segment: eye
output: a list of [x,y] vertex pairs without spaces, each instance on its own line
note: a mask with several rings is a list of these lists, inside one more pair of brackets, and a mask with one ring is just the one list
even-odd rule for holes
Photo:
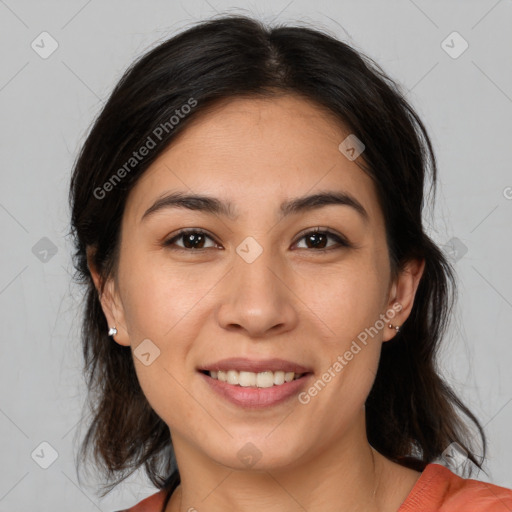
[[[207,238],[213,241],[213,238],[204,231],[199,229],[188,229],[184,229],[179,231],[179,233],[164,242],[163,246],[167,247],[171,246],[172,250],[173,249],[180,250],[186,250],[193,249],[198,250],[205,249],[210,247],[204,247],[204,243]],[[175,242],[180,240],[184,242],[183,246],[172,247],[176,245]]]
[[[178,233],[163,243],[164,247],[169,247],[175,250],[202,250],[218,246],[213,238],[206,232],[200,229],[189,228],[180,230]],[[322,252],[336,249],[342,247],[353,247],[348,240],[342,236],[334,233],[326,228],[317,227],[302,234],[298,241],[305,240],[306,244],[306,249],[316,249],[316,252]],[[337,242],[332,246],[326,248],[326,243],[329,238]],[[214,242],[213,246],[205,246],[205,239],[209,239]],[[183,245],[176,244],[177,241],[182,241]]]
[[[325,228],[318,227],[303,234],[299,240],[306,240],[306,249],[310,248],[317,249],[317,252],[322,252],[337,249],[341,247],[350,247],[352,246],[347,239],[340,235],[336,234]],[[329,238],[333,239],[336,243],[334,246],[326,247],[326,243]],[[307,245],[311,243],[311,247]]]

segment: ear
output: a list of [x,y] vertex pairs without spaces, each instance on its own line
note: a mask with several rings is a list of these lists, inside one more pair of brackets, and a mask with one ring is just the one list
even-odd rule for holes
[[398,276],[391,284],[386,313],[388,320],[386,323],[383,341],[388,341],[396,335],[396,329],[388,327],[388,323],[394,326],[402,326],[409,316],[413,306],[415,295],[425,268],[425,259],[413,259],[408,261],[400,271]]
[[87,261],[89,270],[100,299],[101,305],[109,327],[116,327],[118,332],[113,337],[114,341],[121,345],[126,346],[130,345],[129,337],[126,328],[124,311],[115,282],[114,277],[109,277],[104,284],[102,292],[103,281],[93,262],[94,249],[87,247]]

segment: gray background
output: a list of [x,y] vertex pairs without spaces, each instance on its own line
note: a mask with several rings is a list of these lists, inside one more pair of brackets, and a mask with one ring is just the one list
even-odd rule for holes
[[[511,347],[512,289],[511,254],[512,180],[510,159],[512,107],[512,1],[343,1],[309,0],[241,2],[209,1],[30,1],[0,0],[0,42],[3,63],[0,69],[1,150],[0,224],[2,249],[0,255],[1,380],[0,397],[0,511],[56,510],[109,511],[131,505],[156,491],[140,472],[101,501],[95,494],[95,484],[78,486],[73,454],[84,431],[78,424],[85,398],[79,339],[80,292],[71,282],[67,195],[71,165],[91,123],[123,71],[137,56],[193,22],[225,11],[252,14],[263,20],[302,21],[323,28],[373,57],[389,74],[410,91],[407,96],[425,122],[433,140],[440,167],[439,191],[435,210],[425,217],[431,235],[455,261],[462,293],[441,354],[444,374],[484,425],[489,439],[488,478],[481,472],[477,478],[512,488],[510,431],[512,423],[512,351]],[[56,51],[44,60],[31,46],[45,30],[59,43]],[[59,456],[46,470],[34,461],[49,462],[50,450],[39,443],[48,442]],[[447,37],[455,30],[470,46],[455,59],[463,41]]]

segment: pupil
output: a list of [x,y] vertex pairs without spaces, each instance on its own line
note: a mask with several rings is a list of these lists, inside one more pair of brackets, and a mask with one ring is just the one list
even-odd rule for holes
[[[185,236],[185,247],[189,248],[193,247],[194,248],[198,248],[196,247],[198,246],[193,243],[196,242],[200,241],[203,236],[204,235],[191,233]],[[189,246],[189,241],[191,241],[191,243]]]
[[315,237],[319,237],[323,238],[324,243],[326,239],[326,236],[323,234],[316,233],[308,236],[309,241],[312,242],[314,247],[319,247],[320,245],[322,249],[323,248],[325,247],[325,244],[319,243],[315,243],[314,240]]

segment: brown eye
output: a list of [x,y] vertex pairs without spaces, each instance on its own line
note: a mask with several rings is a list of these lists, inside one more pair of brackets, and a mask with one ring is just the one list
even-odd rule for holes
[[[163,245],[174,250],[190,251],[194,250],[198,251],[218,247],[215,241],[209,234],[202,230],[198,229],[184,229],[169,239],[165,241]],[[337,249],[343,247],[351,247],[351,244],[345,238],[326,229],[317,228],[304,233],[299,240],[305,240],[306,245],[305,249],[311,249],[317,252],[322,252]],[[205,245],[208,239],[212,241],[213,245],[207,246]],[[333,240],[336,242],[328,247],[329,239]]]
[[[346,239],[328,230],[322,230],[321,228],[317,228],[302,235],[302,237],[298,240],[305,240],[306,245],[305,249],[316,249],[320,251],[325,251],[335,249],[342,247],[350,247],[351,245]],[[336,244],[327,247],[328,239],[335,240]]]
[[[164,246],[169,247],[176,246],[177,250],[197,250],[206,249],[210,247],[205,247],[205,242],[207,238],[213,241],[213,238],[209,236],[206,232],[196,229],[188,229],[186,230],[182,230],[176,235],[164,242]],[[181,246],[176,244],[177,241],[182,241],[183,245]]]

